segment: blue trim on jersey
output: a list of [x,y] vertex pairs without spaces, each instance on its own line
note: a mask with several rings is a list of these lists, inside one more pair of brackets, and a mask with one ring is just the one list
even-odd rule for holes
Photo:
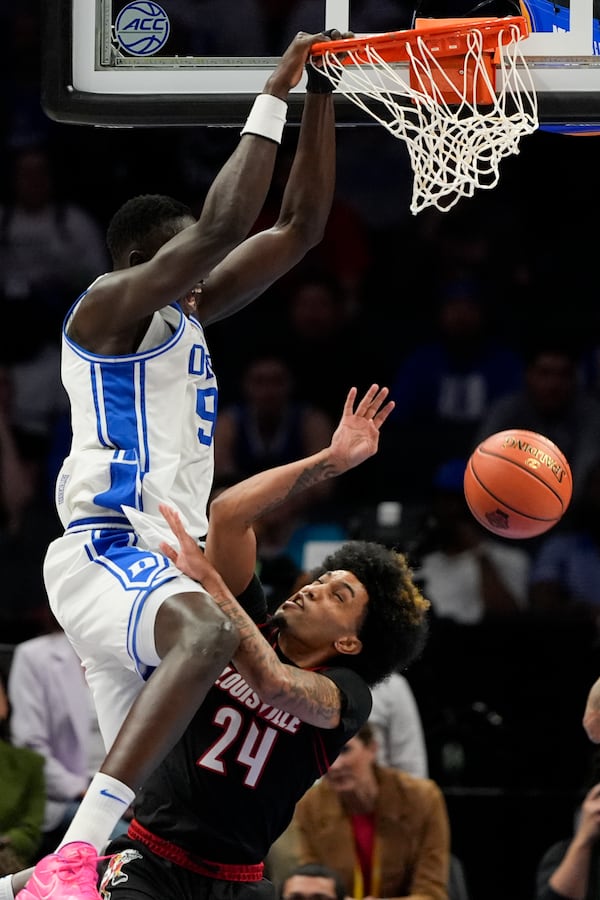
[[[94,353],[85,349],[71,339],[66,332],[67,325],[76,307],[85,295],[86,291],[72,306],[64,319],[62,333],[63,338],[75,354],[91,363],[104,362],[111,365],[116,364],[151,359],[167,351],[180,340],[187,320],[178,303],[168,304],[179,312],[180,318],[175,331],[164,343],[143,352],[138,352],[128,355],[113,356]],[[194,324],[203,331],[202,327],[195,320]]]
[[105,434],[102,430],[103,418],[101,414],[101,404],[98,391],[99,386],[98,377],[101,371],[94,366],[90,366],[90,377],[94,408],[96,416],[98,441],[102,445],[106,447],[110,446],[109,442]]
[[142,413],[139,423],[142,427],[139,437],[140,446],[143,447],[141,479],[149,471],[151,463],[148,439],[147,414],[146,397],[146,362],[140,362],[139,369],[140,380],[139,385],[141,409]]
[[108,489],[95,495],[93,500],[98,506],[119,511],[126,505],[138,509],[142,509],[141,494],[141,486],[138,455],[135,449],[125,451],[121,450],[115,451],[109,467],[110,477],[110,485]]
[[113,517],[107,516],[95,516],[72,520],[64,531],[69,532],[106,528],[111,529],[117,528],[122,531],[129,529],[133,532],[133,528],[127,518],[122,516],[117,516]]
[[139,626],[140,620],[146,603],[154,588],[150,588],[139,593],[131,608],[127,633],[127,648],[128,654],[135,664],[137,671],[144,680],[147,680],[154,670],[155,667],[149,666],[142,662],[137,651]]
[[[143,389],[145,372],[144,363],[132,365],[128,363],[120,367],[99,365],[96,367],[101,376],[103,401],[101,412],[104,418],[108,441],[110,446],[124,449],[140,447],[140,428],[138,424],[138,416],[145,417],[144,399],[146,394]],[[145,431],[145,420],[141,424]],[[139,453],[140,461],[143,454]]]
[[91,562],[101,565],[116,578],[126,591],[151,590],[181,574],[165,555],[137,546],[137,535],[130,531],[122,532],[95,530],[85,548]]

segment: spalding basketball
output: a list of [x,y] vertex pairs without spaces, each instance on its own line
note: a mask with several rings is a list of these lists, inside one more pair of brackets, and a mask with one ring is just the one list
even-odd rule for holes
[[518,539],[530,538],[546,532],[559,521],[567,509],[572,496],[572,477],[569,464],[560,449],[546,437],[538,433],[521,429],[510,429],[489,436],[478,445],[468,460],[464,476],[464,492],[469,509],[478,522],[494,534],[507,538]]

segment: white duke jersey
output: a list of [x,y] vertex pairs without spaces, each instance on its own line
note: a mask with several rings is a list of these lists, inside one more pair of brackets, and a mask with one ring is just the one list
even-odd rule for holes
[[[187,319],[177,303],[156,312],[137,352],[123,356],[103,356],[86,351],[67,336],[67,327],[80,298],[66,317],[62,335],[62,378],[71,406],[72,445],[57,478],[55,499],[58,513],[65,530],[78,531],[101,528],[131,528],[132,521],[150,546],[171,535],[157,507],[163,501],[178,509],[189,532],[198,539],[207,533],[206,509],[213,478],[213,435],[217,409],[217,385],[202,327],[196,319]],[[140,523],[149,525],[147,538]]]

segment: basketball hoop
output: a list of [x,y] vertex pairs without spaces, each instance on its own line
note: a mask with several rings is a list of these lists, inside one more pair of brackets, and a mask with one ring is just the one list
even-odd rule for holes
[[472,196],[476,188],[493,189],[499,180],[499,163],[504,156],[519,153],[520,138],[538,129],[537,99],[528,67],[518,43],[530,33],[524,16],[497,18],[417,19],[413,30],[374,34],[314,44],[310,63],[330,79],[338,91],[407,145],[414,178],[411,211],[414,215],[430,205],[446,212],[463,196]]

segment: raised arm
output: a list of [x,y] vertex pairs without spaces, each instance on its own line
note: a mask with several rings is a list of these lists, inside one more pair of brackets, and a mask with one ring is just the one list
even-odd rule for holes
[[[97,343],[105,335],[119,334],[156,310],[184,296],[214,268],[247,235],[264,203],[270,183],[287,108],[285,101],[290,89],[299,83],[311,45],[324,36],[299,33],[286,51],[257,99],[244,128],[238,146],[216,177],[208,193],[199,220],[185,228],[159,248],[152,258],[133,266],[121,267],[99,280],[91,289],[77,313],[76,333],[78,342],[97,351]],[[118,305],[111,302],[118,296]]]
[[[204,286],[199,309],[200,318],[204,325],[225,317],[244,307],[300,261],[309,250],[321,241],[330,212],[334,193],[336,153],[334,108],[332,92],[316,93],[310,89],[318,86],[309,79],[296,151],[284,193],[278,219],[273,227],[253,235],[233,250],[221,264],[212,271]],[[340,32],[331,32],[330,37],[340,36]]]
[[256,544],[253,522],[285,501],[315,485],[337,476],[359,465],[378,451],[380,429],[392,410],[394,404],[386,401],[389,390],[373,384],[355,407],[357,392],[354,387],[348,393],[341,418],[328,447],[303,459],[259,473],[227,489],[217,496],[211,504],[206,549],[207,556],[236,596],[246,587],[254,571],[256,560]]

